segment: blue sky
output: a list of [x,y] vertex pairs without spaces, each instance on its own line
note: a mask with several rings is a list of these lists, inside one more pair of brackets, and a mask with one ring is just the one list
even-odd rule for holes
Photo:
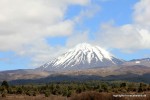
[[54,0],[36,1],[37,0],[28,1],[24,0],[11,2],[11,0],[3,2],[0,1],[0,5],[2,9],[0,11],[0,49],[0,70],[24,69],[29,68],[33,68],[38,67],[51,59],[56,56],[64,52],[68,49],[79,43],[83,42],[87,42],[93,44],[99,45],[109,51],[114,55],[119,58],[127,60],[131,60],[132,59],[150,57],[150,28],[149,30],[150,15],[147,9],[149,9],[148,0],[143,1],[141,0],[78,0],[71,0],[73,1],[66,0],[58,1],[60,0],[52,1]]

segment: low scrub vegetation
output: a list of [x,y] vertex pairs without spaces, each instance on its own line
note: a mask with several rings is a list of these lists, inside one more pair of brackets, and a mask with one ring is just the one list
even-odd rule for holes
[[[7,81],[3,81],[0,87],[0,93],[1,97],[0,98],[8,98],[6,97],[12,95],[16,95],[21,96],[19,95],[31,97],[36,97],[40,95],[46,98],[53,97],[51,96],[56,96],[70,99],[71,100],[115,100],[115,97],[112,96],[115,94],[142,94],[149,93],[150,91],[150,85],[145,83],[141,83],[125,82],[110,82],[94,81],[90,81],[82,83],[80,82],[64,82],[58,83],[60,82],[55,83],[41,84],[36,84],[18,85],[9,85]],[[144,99],[150,100],[149,94],[145,94],[148,96]],[[120,98],[116,100],[127,100],[124,98]],[[135,98],[135,100],[139,100],[137,99]]]

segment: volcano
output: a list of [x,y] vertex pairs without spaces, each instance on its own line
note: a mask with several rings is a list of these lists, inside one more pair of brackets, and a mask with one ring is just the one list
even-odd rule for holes
[[37,70],[52,71],[60,71],[73,70],[77,70],[88,69],[98,67],[103,67],[116,66],[122,64],[124,61],[113,56],[109,52],[102,48],[98,46],[94,46],[87,43],[82,43],[75,46],[75,47],[69,50],[63,54],[58,57],[53,59],[47,63],[43,65],[36,69],[39,69]]

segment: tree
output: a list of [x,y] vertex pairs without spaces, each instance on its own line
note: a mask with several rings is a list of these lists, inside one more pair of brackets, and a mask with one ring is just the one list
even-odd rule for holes
[[142,92],[147,90],[147,85],[143,83],[140,83],[140,85],[138,89],[138,92]]
[[9,85],[7,81],[3,81],[1,85],[2,86],[8,89]]
[[22,94],[23,92],[23,90],[20,86],[17,90],[17,94]]
[[120,85],[121,89],[122,87],[125,88],[126,87],[126,83],[121,83]]
[[101,88],[104,92],[108,92],[108,85],[106,83],[102,83],[104,84],[101,84]]

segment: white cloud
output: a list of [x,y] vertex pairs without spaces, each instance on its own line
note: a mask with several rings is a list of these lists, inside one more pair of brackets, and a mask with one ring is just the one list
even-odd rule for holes
[[144,49],[150,49],[150,28],[149,30],[150,24],[150,11],[149,13],[150,5],[149,7],[150,1],[148,0],[140,0],[137,4],[136,3],[134,7],[133,18],[134,22],[130,24],[126,24],[121,26],[115,26],[112,24],[106,23],[108,24],[103,24],[101,27],[101,31],[99,32],[97,37],[98,37],[97,41],[103,45],[111,48],[115,48],[122,49],[124,51],[130,52],[135,50]]
[[79,16],[76,16],[74,20],[76,21],[74,22],[80,23],[86,19],[89,18],[87,19],[94,17],[95,14],[100,11],[100,6],[96,4],[92,3],[90,4],[84,9],[80,12]]
[[144,25],[148,25],[149,27],[150,23],[150,11],[149,10],[150,8],[149,3],[150,5],[150,0],[140,0],[139,2],[135,4],[134,9],[135,10],[133,15],[135,23],[137,24]]
[[64,19],[66,12],[66,11],[70,5],[79,5],[84,6],[89,4],[91,0],[0,0],[0,51],[13,51],[17,54],[21,56],[30,56],[33,61],[34,62],[43,63],[44,60],[53,56],[54,55],[51,55],[56,49],[48,44],[46,41],[47,37],[62,36],[68,36],[72,34],[74,30],[74,20],[68,19]]

